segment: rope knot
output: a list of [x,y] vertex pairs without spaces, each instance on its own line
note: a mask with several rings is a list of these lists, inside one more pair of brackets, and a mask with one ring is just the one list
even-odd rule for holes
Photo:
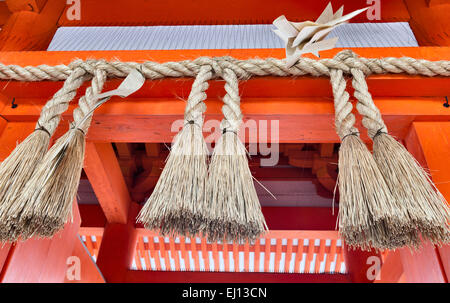
[[334,59],[340,61],[346,65],[351,69],[356,69],[360,70],[366,75],[368,75],[372,73],[371,71],[364,62],[360,59],[358,55],[351,50],[347,49],[340,52],[334,57]]
[[195,64],[196,63],[201,66],[206,65],[210,66],[213,72],[214,73],[213,78],[218,78],[222,77],[223,73],[223,70],[221,66],[218,61],[220,61],[220,58],[203,57],[199,57],[199,58],[195,60]]

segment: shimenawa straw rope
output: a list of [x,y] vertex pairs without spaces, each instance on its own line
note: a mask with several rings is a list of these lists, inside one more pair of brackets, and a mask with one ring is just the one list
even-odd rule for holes
[[224,117],[221,124],[222,135],[216,143],[209,168],[207,187],[206,204],[203,208],[207,222],[202,231],[211,241],[224,239],[231,240],[253,240],[260,236],[267,228],[265,221],[254,185],[247,158],[247,152],[244,145],[238,137],[239,128],[242,122],[242,114],[240,108],[240,100],[237,75],[230,69],[225,68],[223,74],[226,94],[223,99],[224,104],[222,110]]
[[203,114],[207,108],[204,102],[207,96],[205,92],[209,86],[208,81],[213,77],[212,65],[203,65],[200,70],[194,82],[186,105],[183,128],[174,139],[171,150],[161,175],[151,195],[136,219],[149,229],[160,229],[163,234],[175,234],[194,235],[198,233],[200,226],[204,220],[201,215],[200,208],[201,204],[205,198],[205,185],[207,174],[207,164],[208,150],[202,133],[203,121]]
[[40,117],[36,125],[36,129],[21,143],[17,146],[11,154],[0,164],[0,242],[11,241],[16,241],[20,233],[16,221],[23,207],[15,198],[26,190],[25,185],[28,180],[43,157],[48,148],[50,139],[59,123],[62,113],[66,111],[71,100],[75,97],[77,90],[89,76],[84,69],[80,67],[76,67],[66,79],[62,88],[56,92],[52,99],[48,101],[42,109]]
[[[332,70],[330,74],[335,108],[335,122],[336,130],[341,140],[341,145],[339,151],[339,163],[338,184],[340,197],[339,202],[339,232],[348,246],[358,247],[365,250],[371,247],[382,249],[388,248],[389,244],[384,242],[385,234],[384,225],[387,220],[396,220],[391,217],[393,210],[391,193],[369,151],[359,137],[359,132],[355,125],[355,117],[352,113],[352,105],[349,101],[349,95],[346,89],[346,81],[341,70]],[[341,52],[334,58],[341,60],[348,54]]]
[[91,86],[87,88],[84,96],[80,98],[79,105],[73,112],[74,121],[67,133],[57,140],[46,154],[26,185],[26,190],[17,198],[24,207],[20,215],[20,225],[22,229],[22,237],[25,239],[33,236],[50,237],[62,228],[68,218],[72,218],[72,203],[76,194],[83,164],[86,134],[91,122],[93,111],[98,105],[98,97],[106,80],[106,71],[97,68],[91,81]]
[[[405,246],[418,247],[421,243],[418,233],[420,232],[424,240],[429,240],[435,244],[450,242],[450,210],[445,199],[432,182],[429,176],[402,144],[389,135],[380,113],[369,92],[364,73],[360,69],[352,68],[351,73],[353,77],[352,83],[355,90],[355,96],[358,101],[356,108],[363,117],[363,125],[368,131],[368,135],[374,141],[373,152],[374,158],[392,193],[395,206],[394,210],[398,217],[402,218],[399,226],[389,226],[389,243],[395,243],[397,247]],[[352,57],[357,57],[352,51],[346,53]]]

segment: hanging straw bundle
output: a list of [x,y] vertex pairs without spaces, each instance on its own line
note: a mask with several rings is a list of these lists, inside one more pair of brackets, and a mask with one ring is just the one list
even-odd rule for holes
[[[359,131],[354,127],[355,117],[352,113],[352,105],[349,101],[349,95],[346,89],[346,81],[343,76],[343,70],[330,69],[330,74],[335,106],[335,124],[337,132],[342,141],[339,152],[339,165],[338,184],[340,196],[339,213],[339,231],[346,243],[350,246],[366,249],[373,247],[379,249],[391,248],[390,231],[386,228],[392,224],[397,225],[402,217],[395,213],[391,194],[371,154],[359,137]],[[343,60],[347,54],[342,52],[335,57],[339,60]]]
[[[394,212],[402,214],[403,220],[399,226],[391,227],[393,241],[400,242],[398,246],[405,246],[418,247],[421,243],[419,231],[423,238],[435,244],[441,244],[450,241],[450,213],[448,205],[444,198],[434,185],[428,175],[404,146],[388,134],[388,130],[383,121],[380,112],[374,103],[368,88],[363,71],[352,68],[353,84],[355,95],[358,101],[357,108],[360,114],[364,117],[362,122],[374,144],[373,151],[374,158],[392,193],[395,206]],[[350,57],[355,59],[357,55],[348,50]]]
[[240,100],[237,75],[230,69],[224,68],[223,77],[226,82],[225,86],[226,94],[223,100],[224,104],[222,111],[225,117],[221,122],[222,135],[216,144],[211,160],[207,185],[207,193],[203,209],[206,222],[202,227],[202,232],[212,241],[225,239],[232,240],[253,240],[266,231],[267,227],[256,192],[250,170],[248,165],[247,152],[244,145],[240,140],[238,136],[239,127],[242,121],[242,114],[240,108]]
[[87,78],[86,71],[79,67],[74,69],[65,81],[63,87],[55,93],[52,99],[47,102],[43,108],[35,130],[21,143],[12,152],[0,165],[0,242],[5,242],[9,241],[13,242],[17,240],[21,232],[17,223],[18,217],[24,205],[20,203],[17,198],[26,190],[25,185],[43,157],[48,148],[49,142],[59,123],[62,113],[66,111],[71,100],[75,97],[77,90]]
[[194,82],[186,104],[183,129],[176,135],[169,155],[161,175],[151,195],[138,215],[137,221],[143,223],[146,229],[160,229],[162,234],[171,234],[194,235],[198,233],[203,220],[200,209],[202,203],[205,198],[205,184],[207,176],[207,164],[208,150],[202,133],[203,121],[203,114],[206,110],[205,99],[209,81],[213,75],[211,65],[202,65]]
[[86,89],[86,94],[79,101],[79,107],[75,109],[73,115],[74,121],[68,132],[60,138],[56,142],[45,155],[39,166],[34,172],[26,185],[25,190],[17,199],[23,207],[19,221],[22,231],[22,238],[26,239],[33,236],[46,237],[51,237],[63,227],[68,218],[72,216],[72,203],[76,195],[84,159],[85,135],[90,125],[94,108],[99,106],[97,95],[100,93],[106,80],[106,72],[101,69],[95,69],[93,78],[90,87]]

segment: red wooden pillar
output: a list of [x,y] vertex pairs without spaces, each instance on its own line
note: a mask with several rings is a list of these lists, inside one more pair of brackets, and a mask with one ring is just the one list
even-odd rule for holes
[[[406,146],[423,167],[428,167],[431,176],[439,191],[443,194],[447,201],[450,201],[450,168],[450,122],[413,122],[411,129],[405,139]],[[448,246],[439,249],[426,242],[423,248],[418,252],[412,253],[405,248],[400,251],[405,274],[405,280],[408,282],[448,282],[449,278],[450,261],[450,257],[448,253]]]
[[103,233],[102,242],[98,255],[97,264],[107,282],[125,282],[126,274],[131,266],[137,241],[137,235],[134,222],[138,212],[138,205],[135,203],[131,203],[128,215],[128,221],[126,224],[116,223],[107,223]]

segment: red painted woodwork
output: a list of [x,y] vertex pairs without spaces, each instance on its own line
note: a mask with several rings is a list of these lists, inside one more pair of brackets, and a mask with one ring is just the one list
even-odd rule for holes
[[[165,79],[146,83],[142,90],[125,101],[115,98],[96,111],[88,137],[85,170],[103,209],[103,215],[96,206],[82,206],[80,210],[84,226],[96,235],[97,243],[87,239],[86,244],[98,257],[98,263],[108,282],[150,282],[368,282],[365,275],[367,257],[374,254],[355,251],[345,253],[348,275],[286,274],[167,272],[129,271],[135,249],[146,262],[159,250],[165,259],[155,258],[157,269],[161,270],[176,249],[186,261],[188,252],[213,250],[214,263],[218,262],[218,251],[233,252],[236,265],[236,251],[243,251],[247,261],[250,251],[274,252],[278,269],[281,253],[299,252],[307,254],[307,267],[311,262],[311,254],[316,252],[318,260],[340,251],[334,238],[328,248],[321,239],[319,246],[304,245],[302,240],[295,248],[289,240],[285,247],[278,238],[275,245],[263,245],[258,240],[255,245],[225,245],[181,242],[155,243],[151,236],[147,244],[137,240],[137,233],[134,222],[138,207],[132,203],[121,171],[110,142],[170,142],[175,132],[170,132],[171,122],[182,117],[185,103],[175,101],[175,97],[187,98],[193,79]],[[321,0],[307,3],[291,0],[264,6],[258,1],[198,1],[182,7],[177,0],[160,2],[139,0],[119,1],[81,1],[81,20],[67,21],[64,0],[8,0],[0,3],[0,61],[4,64],[32,65],[69,63],[75,58],[96,58],[132,61],[154,60],[160,62],[196,58],[200,56],[232,56],[243,59],[258,56],[284,58],[283,49],[251,50],[123,51],[72,52],[22,52],[24,50],[44,50],[58,26],[91,25],[226,24],[270,23],[282,13],[290,20],[315,19],[329,1]],[[442,96],[448,95],[450,78],[432,77],[413,77],[405,75],[377,75],[367,78],[370,90],[392,134],[405,141],[409,149],[422,164],[427,164],[438,187],[446,197],[450,199],[450,168],[448,162],[450,135],[450,113],[442,105]],[[299,77],[295,79],[266,77],[242,82],[240,88],[245,119],[261,120],[280,119],[280,137],[274,142],[339,142],[332,125],[334,116],[329,79],[323,78]],[[32,240],[18,244],[11,250],[6,246],[0,249],[0,281],[62,281],[68,254],[80,256],[88,266],[88,281],[103,281],[81,244],[74,236],[80,224],[78,215],[73,224],[68,224],[60,236],[47,240]],[[13,81],[0,81],[0,160],[4,159],[16,145],[32,131],[42,106],[61,86],[61,82],[22,83]],[[409,21],[420,44],[432,46],[449,46],[449,26],[447,20],[450,6],[437,1],[392,0],[382,4],[381,21]],[[412,255],[408,250],[387,253],[381,271],[381,281],[434,282],[448,282],[450,258],[448,246],[437,249],[428,244],[424,249]],[[285,209],[269,207],[263,209],[270,229],[285,229],[306,240],[308,235],[295,230],[307,229],[334,230],[336,217],[330,214],[330,209],[292,208]],[[422,47],[418,48],[358,48],[355,52],[364,57],[408,56],[430,60],[450,60],[450,47]],[[211,81],[207,103],[207,119],[220,119],[221,98],[224,94],[223,81]],[[356,1],[333,1],[334,8],[345,2],[345,12],[362,7]],[[328,175],[322,168],[296,158],[298,166],[312,166],[318,177]],[[57,137],[66,130],[71,117],[72,105],[57,133]],[[340,49],[322,52],[322,58],[332,58]],[[119,80],[112,80],[107,83],[107,89],[116,86]],[[126,154],[126,145],[117,147],[119,154]],[[19,106],[13,109],[9,105],[14,97]],[[363,13],[353,21],[367,21]],[[294,261],[297,269],[301,259],[298,253]],[[225,267],[231,268],[231,258],[226,258]],[[336,257],[339,265],[343,258],[340,252]],[[327,257],[325,267],[329,269],[332,264]],[[200,261],[197,254],[194,262],[197,267]],[[263,267],[268,267],[267,253]],[[317,261],[313,271],[319,270]],[[255,260],[259,265],[259,253]],[[18,52],[3,50],[22,50]]]
[[0,2],[0,27],[4,26],[4,25],[7,21],[11,15],[11,11],[9,10],[7,5],[5,1],[1,1],[3,2]]
[[11,248],[11,244],[9,243],[1,243],[0,250],[0,281],[1,279],[1,275],[3,267],[9,256],[12,253]]
[[181,272],[167,272],[163,271],[159,272],[145,271],[132,271],[127,271],[125,280],[126,282],[145,283],[231,283],[229,282],[238,283],[347,283],[351,281],[348,275],[344,274],[296,274],[274,273],[251,273],[243,272],[236,274],[237,273],[219,272],[193,272],[189,271]]
[[395,251],[389,251],[386,256],[384,260],[379,273],[374,283],[399,283],[403,281],[404,277],[404,271],[401,257],[401,253],[397,250]]
[[450,2],[446,0],[427,0],[428,4],[424,1],[410,0],[404,0],[405,4],[411,17],[409,23],[420,46],[431,45],[450,46],[450,39],[449,35],[450,31],[450,24],[448,21],[448,17],[450,13]]
[[99,227],[104,228],[107,222],[107,221],[103,211],[100,205],[96,204],[79,204],[79,209],[82,220],[81,223],[81,228],[84,227]]
[[95,263],[90,256],[88,251],[79,238],[78,241],[76,241],[72,255],[78,257],[80,260],[81,267],[80,280],[68,280],[66,276],[64,283],[104,283],[105,281],[101,274],[101,273]]
[[[240,132],[245,142],[264,141],[257,138],[267,138],[269,142],[291,143],[298,142],[310,143],[323,142],[340,142],[333,127],[334,113],[332,99],[311,97],[295,98],[248,98],[242,97],[242,108],[245,120],[242,129],[257,130],[258,137],[245,136],[245,131]],[[181,126],[184,109],[184,103],[170,99],[130,99],[126,101],[116,99],[104,105],[97,110],[87,137],[90,141],[105,142],[170,142],[179,128],[172,129],[172,125],[176,120]],[[426,98],[374,98],[383,115],[384,119],[392,134],[397,137],[404,138],[412,121],[441,120],[446,121],[450,120],[450,112],[443,111],[442,97]],[[13,109],[6,107],[0,114],[9,121],[36,121],[39,115],[40,107],[36,106],[35,99],[31,100],[17,99],[20,107]],[[206,103],[208,107],[204,129],[206,141],[210,142],[217,137],[218,125],[223,116],[220,112],[222,101],[209,98]],[[279,120],[279,137],[271,134],[272,120]],[[68,129],[68,124],[63,123],[57,132],[57,136],[61,135]],[[72,120],[70,110],[62,117]],[[267,121],[267,127],[259,127],[260,121]],[[357,127],[363,128],[358,121]],[[247,120],[254,120],[246,124]],[[218,122],[209,121],[213,119]],[[367,140],[365,133],[363,137]]]
[[127,223],[123,224],[117,223],[107,223],[103,233],[102,242],[98,255],[97,264],[104,277],[107,282],[123,282],[126,273],[132,262],[137,241],[137,237],[136,230],[134,226],[134,221],[137,214],[137,205],[131,202]]
[[[97,0],[93,1],[81,1],[81,10],[83,17],[79,20],[68,20],[66,14],[62,15],[59,22],[61,26],[82,26],[143,25],[180,25],[197,24],[201,25],[210,24],[249,24],[270,23],[279,16],[284,14],[288,19],[293,21],[316,20],[328,3],[328,0],[319,0],[307,3],[293,0],[287,0],[279,2],[262,3],[256,0],[241,1],[237,0],[230,0],[226,2],[215,0],[202,0],[181,4],[176,0],[157,1],[131,0],[126,2],[118,1]],[[383,22],[408,21],[410,16],[402,0],[389,0],[382,4],[380,14]],[[367,6],[366,1],[353,1],[333,0],[333,7],[335,11],[344,3],[344,14]],[[351,20],[355,22],[367,22],[366,14],[362,14]]]
[[[447,200],[447,204],[450,199],[450,185],[448,181],[450,178],[450,165],[448,161],[450,146],[450,122],[414,122],[405,141],[408,149],[418,160],[423,166],[428,168],[434,183]],[[449,245],[442,249],[443,253],[435,247],[430,244],[426,243],[423,249],[413,254],[408,250],[404,249],[401,250],[401,255],[404,266],[405,278],[406,282],[449,282],[445,270],[449,268],[450,257],[447,253]]]
[[437,248],[439,256],[439,260],[443,269],[445,273],[447,282],[450,281],[450,245],[446,245],[446,246],[439,247]]
[[374,263],[368,263],[368,258],[373,257],[379,258],[381,263],[381,257],[380,253],[373,250],[371,251],[363,251],[359,249],[352,249],[346,246],[344,252],[345,261],[346,267],[352,282],[361,283],[371,283],[375,280],[370,280],[367,274],[368,270]]
[[72,255],[73,249],[75,244],[78,239],[78,231],[80,224],[80,216],[78,210],[77,203],[73,202],[73,222],[68,221],[63,230],[58,233],[51,239],[31,239],[27,241],[16,243],[13,252],[6,261],[0,274],[0,282],[6,283],[29,282],[27,283],[46,282],[64,282],[67,266],[66,262],[68,257]]
[[[399,250],[404,269],[405,281],[412,283],[447,283],[448,281],[441,265],[439,256],[435,247],[429,243],[425,243],[423,247],[417,252],[413,252],[409,249],[405,248]],[[448,262],[447,258],[446,262]]]
[[17,144],[24,140],[35,128],[35,122],[24,122],[26,123],[18,122],[10,122],[6,124],[6,125],[3,131],[0,135],[0,160],[3,161],[13,151]]
[[88,141],[86,144],[85,159],[84,170],[93,188],[99,202],[109,223],[118,223],[123,224],[127,223],[128,211],[131,203],[131,199],[119,165],[113,149],[110,143],[96,143]]
[[[335,209],[335,213],[333,216],[331,208],[303,207],[261,207],[268,226],[270,230],[334,230],[336,227],[337,214],[338,208]],[[320,217],[320,220],[316,219]]]
[[47,2],[47,0],[5,0],[6,4],[8,8],[11,12],[22,11],[29,11],[39,13]]
[[[5,51],[45,50],[50,42],[57,27],[57,21],[61,15],[65,7],[65,1],[57,0],[49,0],[45,1],[39,0],[28,1],[16,0],[8,0],[7,5],[13,13],[9,16],[0,33],[0,50]],[[34,10],[27,10],[31,7]],[[31,6],[27,4],[31,3]]]

